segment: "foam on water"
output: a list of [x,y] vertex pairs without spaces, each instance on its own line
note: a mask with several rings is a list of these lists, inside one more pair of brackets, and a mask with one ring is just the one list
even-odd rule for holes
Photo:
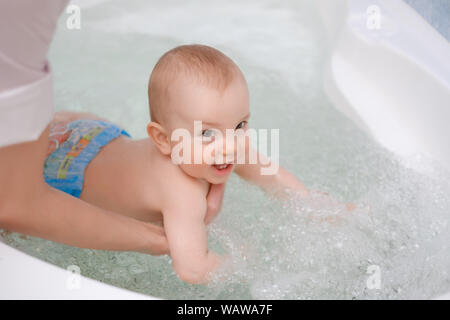
[[[205,286],[185,284],[174,275],[169,257],[155,257],[131,252],[110,252],[75,248],[40,239],[11,234],[5,238],[9,244],[40,258],[65,268],[71,265],[79,266],[82,274],[111,284],[159,297],[178,299],[247,298],[251,299],[312,298],[362,299],[373,298],[429,298],[450,290],[450,174],[428,158],[406,159],[426,169],[417,172],[375,143],[329,104],[321,88],[321,71],[324,58],[322,31],[309,1],[279,2],[267,1],[192,1],[180,7],[179,3],[142,1],[108,2],[82,11],[82,30],[65,30],[63,16],[50,56],[55,76],[56,110],[67,109],[94,112],[124,126],[135,138],[145,137],[145,126],[148,120],[146,89],[149,73],[161,54],[176,45],[195,42],[214,46],[231,56],[243,70],[250,88],[253,128],[280,128],[280,164],[298,176],[309,188],[327,192],[339,201],[317,194],[308,200],[295,195],[285,201],[274,199],[233,175],[227,185],[222,212],[209,228],[210,246],[220,253],[228,253],[232,260],[218,275],[224,279]],[[374,275],[368,273],[374,265],[378,271],[379,287],[369,285]],[[359,206],[350,215],[340,202],[352,202]]]

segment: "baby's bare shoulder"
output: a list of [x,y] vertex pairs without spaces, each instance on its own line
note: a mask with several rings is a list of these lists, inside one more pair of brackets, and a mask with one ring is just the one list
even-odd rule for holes
[[197,179],[191,177],[184,173],[178,166],[171,164],[171,166],[164,168],[166,176],[162,183],[161,189],[162,211],[177,208],[185,208],[191,204],[197,206],[195,207],[206,205],[206,197],[209,185]]

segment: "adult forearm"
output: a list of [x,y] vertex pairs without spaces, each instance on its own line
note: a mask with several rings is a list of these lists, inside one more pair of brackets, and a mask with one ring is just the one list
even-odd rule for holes
[[127,251],[135,251],[153,254],[162,254],[167,253],[167,244],[162,228],[111,212],[96,207],[48,186],[44,186],[41,191],[37,193],[35,198],[28,199],[26,207],[10,207],[4,218],[0,223],[2,228],[78,247],[95,249]]
[[144,252],[152,254],[162,254],[168,252],[167,242],[162,228],[111,212],[96,207],[52,188],[44,182],[43,169],[47,145],[48,127],[37,141],[0,148],[0,228],[6,229],[55,241],[78,247],[113,250],[128,250]]

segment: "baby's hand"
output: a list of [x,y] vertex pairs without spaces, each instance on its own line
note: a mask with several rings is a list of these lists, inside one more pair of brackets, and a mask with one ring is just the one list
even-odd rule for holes
[[351,203],[347,203],[345,204],[348,211],[348,212],[352,212],[356,207],[356,205]]
[[[356,205],[352,203],[345,203],[346,208],[349,213],[351,213],[356,207]],[[328,192],[318,191],[316,190],[312,192],[314,192],[323,195],[332,199],[338,203],[338,201],[331,197]]]
[[311,190],[310,194],[310,198],[305,198],[305,203],[313,212],[317,212],[318,214],[309,215],[307,218],[312,221],[321,222],[325,221],[330,223],[334,225],[341,222],[348,215],[352,216],[358,210],[355,210],[358,206],[352,203],[343,203],[337,200],[326,192],[314,190]]
[[211,184],[210,189],[207,196],[207,210],[204,221],[206,225],[210,223],[217,215],[220,212],[225,188],[225,184],[221,184]]

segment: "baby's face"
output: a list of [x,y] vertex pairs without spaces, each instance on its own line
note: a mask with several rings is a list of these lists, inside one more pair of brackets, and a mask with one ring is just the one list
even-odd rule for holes
[[[169,132],[173,134],[176,129],[186,129],[190,134],[191,140],[190,149],[190,164],[182,163],[178,165],[189,176],[202,179],[214,184],[224,183],[232,172],[238,151],[243,154],[246,145],[238,144],[236,139],[225,133],[227,129],[239,129],[246,130],[249,117],[249,95],[246,81],[240,76],[236,76],[226,89],[221,91],[185,78],[177,80],[177,84],[169,88],[170,106],[171,113],[168,117]],[[177,155],[185,156],[184,152],[189,152],[189,150],[180,151],[176,147],[181,145],[182,139],[178,138],[171,142],[172,154],[172,161],[175,149]]]

